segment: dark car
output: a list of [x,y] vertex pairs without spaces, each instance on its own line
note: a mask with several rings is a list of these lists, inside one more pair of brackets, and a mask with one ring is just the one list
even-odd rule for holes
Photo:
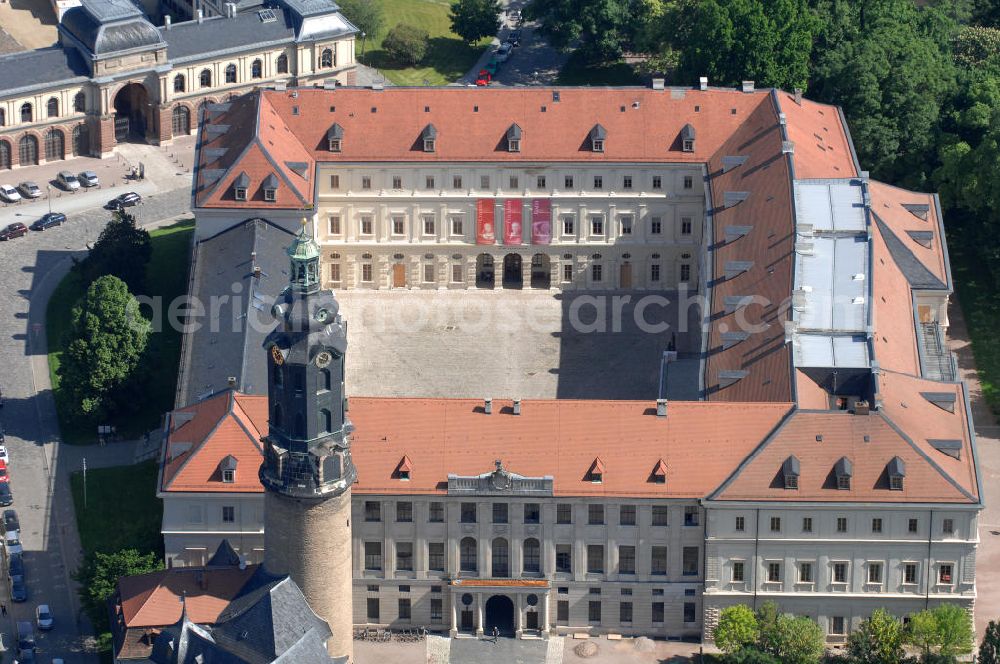
[[4,506],[4,507],[12,505],[14,501],[9,482],[0,482],[0,506]]
[[137,205],[142,202],[142,197],[138,194],[134,192],[129,192],[120,195],[107,203],[105,207],[108,209],[120,209]]
[[518,47],[520,44],[521,30],[513,30],[508,36],[507,41],[511,43],[514,47]]
[[36,646],[34,631],[31,621],[20,621],[16,623],[17,635],[17,653],[18,661],[35,661],[34,657]]
[[15,222],[0,230],[0,240],[5,241],[26,235],[28,231],[27,227],[22,222]]
[[27,599],[27,590],[25,580],[23,575],[18,576],[8,576],[10,588],[10,593],[12,601],[17,602],[25,602]]
[[61,226],[66,220],[65,214],[59,213],[47,213],[31,225],[31,229],[37,231],[41,231],[53,226]]
[[13,509],[3,510],[2,519],[4,533],[19,531],[20,528],[19,521],[16,511]]
[[13,553],[9,555],[8,568],[8,573],[12,578],[23,577],[25,573],[23,557],[21,553]]

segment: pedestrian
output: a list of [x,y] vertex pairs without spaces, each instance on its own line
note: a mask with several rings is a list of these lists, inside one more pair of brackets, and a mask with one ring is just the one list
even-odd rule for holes
[[498,626],[494,625],[493,630],[493,643],[498,643],[499,631]]
[[0,604],[0,616],[5,617],[7,616],[7,608],[5,604],[1,603]]

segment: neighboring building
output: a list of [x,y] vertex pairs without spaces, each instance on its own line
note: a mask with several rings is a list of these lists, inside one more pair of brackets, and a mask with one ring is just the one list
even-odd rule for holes
[[252,2],[240,13],[231,10],[229,15],[155,27],[134,4],[125,0],[83,0],[79,6],[68,7],[60,17],[58,46],[0,56],[0,80],[5,81],[0,94],[0,170],[59,160],[76,155],[107,156],[119,142],[134,140],[167,145],[175,136],[191,134],[202,103],[221,102],[261,86],[308,85],[330,86],[354,83],[354,39],[357,31],[332,1],[282,0],[268,9]]
[[[974,608],[977,519],[983,503],[968,397],[944,342],[952,283],[938,199],[874,182],[860,169],[840,110],[776,90],[745,90],[571,89],[261,91],[207,112],[195,181],[198,235],[207,239],[248,219],[264,218],[286,229],[302,214],[314,216],[327,286],[359,285],[350,256],[377,287],[392,287],[396,266],[460,264],[466,288],[484,265],[476,255],[547,255],[551,265],[573,265],[572,287],[599,288],[574,270],[623,265],[659,246],[650,217],[623,236],[528,244],[526,234],[500,245],[508,228],[540,224],[539,240],[564,206],[614,219],[626,207],[703,209],[689,260],[656,248],[681,268],[690,260],[706,305],[701,401],[490,401],[351,397],[351,450],[358,478],[352,487],[353,622],[360,624],[424,625],[457,633],[492,629],[637,634],[664,637],[711,636],[721,608],[773,599],[785,610],[815,618],[834,644],[878,605],[902,614],[944,601]],[[225,391],[176,410],[164,446],[164,468],[197,469],[189,483],[161,483],[168,562],[196,565],[231,529],[184,521],[193,501],[240,524],[245,554],[260,546],[262,487],[249,476],[239,491],[229,491],[217,473],[254,456],[276,417],[273,400]],[[329,218],[341,215],[342,231],[366,220],[390,230],[398,194],[374,186],[395,177],[448,178],[481,173],[490,177],[618,174],[645,172],[650,185],[631,203],[613,193],[493,191],[513,205],[434,188],[441,202],[435,225],[452,214],[482,213],[475,230],[457,239],[375,236],[371,242],[329,238]],[[652,193],[655,180],[686,171],[703,174],[690,202]],[[350,173],[376,194],[326,191]],[[234,356],[224,361],[253,368],[252,385],[269,379],[267,369]],[[507,211],[490,238],[482,231],[501,206]],[[403,223],[420,220],[422,192],[408,191],[418,201]],[[450,271],[432,271],[434,287],[446,287]],[[686,246],[676,237],[663,245],[677,254]]]

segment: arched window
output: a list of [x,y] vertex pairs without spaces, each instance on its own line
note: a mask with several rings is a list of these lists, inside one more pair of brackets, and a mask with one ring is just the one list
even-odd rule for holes
[[179,74],[174,77],[173,88],[174,93],[180,93],[185,92],[186,84],[186,80],[184,74]]
[[60,160],[65,159],[65,151],[64,136],[61,130],[51,129],[45,135],[45,157],[47,161]]
[[509,562],[509,548],[508,541],[504,538],[495,538],[492,543],[492,577],[507,577],[510,575]]
[[319,426],[321,433],[329,433],[332,429],[332,421],[331,412],[326,409],[320,409],[318,414],[319,422]]
[[74,97],[73,107],[75,112],[85,112],[86,108],[86,97],[84,92],[80,90]]
[[89,141],[89,132],[86,124],[80,124],[74,127],[72,137],[74,154],[78,156],[84,156],[90,154]]
[[203,69],[200,73],[199,77],[199,81],[200,87],[204,88],[211,87],[212,83],[212,72],[208,69]]
[[320,61],[320,67],[325,68],[332,68],[334,65],[334,57],[332,49],[327,48],[322,51]]
[[33,109],[31,103],[27,102],[21,105],[20,112],[21,123],[29,123],[33,121]]
[[258,79],[262,78],[262,61],[259,59],[257,59],[252,62],[251,67],[251,77],[254,79]]
[[225,83],[237,83],[237,67],[233,64],[229,64],[225,69]]
[[38,141],[36,137],[32,135],[23,135],[19,142],[19,162],[21,166],[30,165],[38,165],[39,150]]
[[330,370],[326,368],[320,370],[319,390],[324,390],[328,391],[331,390],[332,382],[332,378]]
[[0,169],[8,169],[12,168],[11,159],[11,144],[5,140],[0,140]]
[[461,540],[460,545],[460,571],[467,572],[477,572],[477,543],[475,539],[470,537],[466,537]]
[[288,74],[288,59],[287,55],[283,54],[277,58],[276,63],[276,72],[280,74]]
[[540,545],[538,540],[534,538],[529,538],[524,541],[523,548],[523,568],[525,573],[540,573]]
[[58,117],[59,113],[59,103],[57,98],[53,97],[47,101],[46,109],[47,107],[47,117],[51,118],[54,117]]
[[5,126],[6,124],[6,117],[5,110],[6,109],[0,108],[0,126]]
[[293,434],[295,437],[301,439],[305,437],[305,423],[304,418],[301,412],[298,412],[295,417],[295,422]]
[[281,404],[275,404],[271,421],[271,425],[279,429],[282,425],[282,416],[283,414]]
[[190,134],[190,111],[184,106],[176,106],[172,112],[172,131],[174,136],[185,135]]

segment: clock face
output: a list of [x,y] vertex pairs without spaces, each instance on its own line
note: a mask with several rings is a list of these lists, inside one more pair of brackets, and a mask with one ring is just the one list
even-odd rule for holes
[[316,355],[315,361],[316,365],[320,368],[324,368],[330,365],[333,359],[332,353],[326,351],[322,351]]
[[271,345],[271,353],[274,363],[279,366],[284,363],[284,357],[281,352],[277,345]]
[[315,316],[316,320],[322,323],[326,323],[330,318],[330,313],[326,308],[322,308],[316,311]]

